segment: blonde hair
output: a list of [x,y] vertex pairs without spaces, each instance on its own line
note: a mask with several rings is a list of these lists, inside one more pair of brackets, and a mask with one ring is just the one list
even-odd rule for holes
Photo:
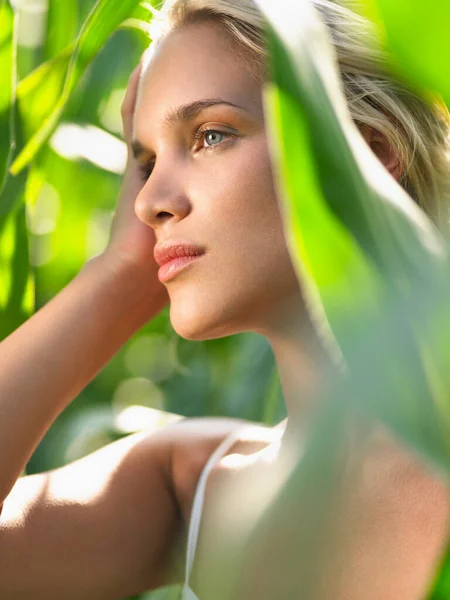
[[[394,79],[391,74],[388,58],[378,39],[376,28],[372,22],[344,5],[352,2],[357,6],[357,0],[311,0],[330,32],[336,53],[345,95],[352,118],[358,126],[367,125],[384,135],[398,156],[403,174],[400,183],[411,196],[438,224],[445,228],[448,222],[450,187],[450,114],[443,101],[432,95],[426,100]],[[260,77],[264,75],[267,62],[267,51],[264,17],[253,0],[167,0],[151,24],[151,36],[154,41],[160,40],[177,27],[203,18],[216,19],[251,59],[250,64],[256,63]]]

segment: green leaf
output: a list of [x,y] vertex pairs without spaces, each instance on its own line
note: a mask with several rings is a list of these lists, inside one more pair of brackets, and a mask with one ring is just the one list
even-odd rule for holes
[[[446,246],[429,220],[380,165],[367,147],[351,121],[338,80],[334,56],[326,33],[309,3],[285,0],[275,6],[268,0],[259,0],[271,25],[269,35],[274,80],[266,88],[267,117],[276,174],[283,205],[288,243],[302,283],[309,291],[309,307],[321,330],[331,332],[326,341],[335,353],[342,352],[349,376],[332,380],[317,404],[330,407],[323,419],[332,426],[318,429],[307,449],[308,461],[300,460],[272,509],[257,527],[249,550],[253,553],[278,525],[277,518],[293,514],[286,505],[306,496],[307,489],[322,490],[311,494],[308,532],[293,533],[296,541],[309,534],[321,552],[320,535],[324,512],[333,509],[330,499],[340,464],[331,469],[340,441],[329,444],[336,432],[337,420],[347,413],[349,400],[382,421],[442,470],[449,471],[448,368],[450,361],[445,324],[449,323],[447,274],[449,270]],[[313,591],[317,576],[308,583]],[[302,594],[307,583],[302,577]]]
[[[271,7],[270,15],[275,26],[275,35],[270,36],[275,64],[275,90],[269,86],[268,105],[273,107],[275,127],[285,148],[279,148],[279,166],[288,182],[287,186],[295,192],[301,190],[301,179],[297,174],[297,160],[312,161],[312,165],[305,165],[304,170],[309,173],[313,168],[317,178],[317,191],[312,196],[315,204],[324,203],[324,210],[328,212],[327,221],[334,217],[343,227],[339,238],[351,236],[389,282],[400,292],[404,289],[404,278],[415,279],[417,273],[426,274],[431,269],[431,277],[441,270],[446,255],[446,248],[438,233],[428,218],[382,166],[364,141],[350,117],[338,78],[334,55],[326,30],[307,2],[284,0],[284,9]],[[295,159],[290,160],[285,146],[290,143],[292,124],[298,131],[298,138],[303,137],[304,141],[301,150],[310,148],[310,153],[296,152]],[[304,205],[313,203],[305,192],[306,204],[299,195],[287,196],[293,214],[306,209]],[[304,22],[301,33],[289,23],[297,23]],[[277,129],[282,120],[288,129]],[[318,214],[317,226],[322,227],[323,223]],[[261,0],[261,4],[271,6],[266,0]]]
[[[274,506],[275,517],[268,516],[256,531],[253,548],[273,529],[274,519],[287,514],[286,502],[301,498],[308,489],[326,490],[336,477],[336,469],[328,470],[340,442],[330,445],[329,440],[336,432],[336,420],[348,407],[348,402],[380,419],[443,472],[450,471],[449,423],[450,355],[448,341],[450,322],[448,274],[450,270],[447,245],[429,220],[378,162],[352,123],[339,82],[333,51],[325,29],[308,1],[284,0],[274,4],[269,0],[257,0],[268,19],[273,78],[265,93],[268,123],[279,190],[282,200],[289,246],[301,280],[309,291],[310,308],[322,331],[328,324],[334,351],[342,352],[348,375],[331,380],[318,402],[318,406],[330,406],[321,424],[331,424],[317,430],[308,449],[308,461],[300,461]],[[316,502],[325,498],[323,494],[312,494],[310,519],[311,531],[320,524],[325,508],[318,514]]]
[[[48,139],[60,120],[67,102],[77,82],[111,35],[125,19],[130,17],[140,0],[97,0],[83,26],[75,44],[74,50],[70,57],[66,49],[50,63],[45,63],[27,77],[18,87],[18,97],[25,120],[25,133],[31,138],[10,168],[11,174],[17,174],[34,158],[41,147]],[[33,114],[34,109],[40,111],[38,120]],[[37,99],[44,102],[45,108],[36,108],[40,105]]]
[[420,89],[441,93],[450,107],[450,80],[448,73],[450,62],[450,44],[449,40],[450,22],[450,3],[444,0],[432,0],[428,2],[421,0],[364,0],[365,4],[369,7],[386,39],[389,50],[396,57],[401,73]]
[[0,218],[0,340],[4,339],[30,317],[34,309],[34,280],[29,270],[28,247],[28,234],[26,224],[26,211],[24,203],[19,203],[16,209],[12,211],[5,217]]
[[[273,82],[268,84],[265,95],[268,121],[280,194],[284,202],[286,230],[292,256],[304,286],[309,292],[309,307],[322,332],[333,332],[325,340],[335,353],[342,353],[353,379],[348,392],[423,451],[431,454],[441,467],[449,456],[448,444],[436,418],[439,403],[434,392],[440,387],[429,382],[430,375],[420,358],[425,346],[432,353],[436,340],[429,339],[424,326],[431,310],[443,317],[449,318],[445,300],[447,293],[447,248],[432,223],[381,165],[364,141],[350,117],[340,85],[333,53],[327,32],[310,3],[287,0],[274,6],[269,0],[258,0],[272,26],[269,35],[273,65]],[[360,357],[368,355],[369,348],[374,361],[364,371],[364,376],[382,377],[386,402],[378,402],[379,394],[372,394],[357,376],[361,369]],[[402,354],[386,352],[390,331],[383,327],[383,322],[398,323]],[[406,385],[410,366],[415,369],[416,392],[410,396],[410,386]],[[441,361],[437,376],[442,383],[448,379]],[[399,372],[389,372],[386,355]],[[411,343],[410,350],[402,343],[404,339]],[[439,442],[433,446],[433,431]],[[408,402],[401,405],[407,391]],[[414,304],[419,296],[423,303]]]
[[19,84],[17,89],[18,99],[22,115],[22,121],[24,132],[26,139],[30,139],[36,132],[48,116],[53,110],[57,102],[66,79],[67,72],[67,68],[74,50],[74,44],[64,50],[59,55],[48,61],[43,63],[33,71],[23,80]]
[[78,0],[65,0],[62,2],[59,0],[50,0],[48,8],[47,21],[47,34],[45,48],[45,55],[48,60],[56,56],[72,43],[75,38],[78,28]]
[[0,193],[6,178],[14,140],[13,115],[13,109],[15,100],[16,54],[15,15],[9,0],[1,0],[0,3]]

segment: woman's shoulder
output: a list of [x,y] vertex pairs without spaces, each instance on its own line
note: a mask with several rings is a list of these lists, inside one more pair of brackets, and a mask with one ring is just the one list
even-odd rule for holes
[[402,546],[404,555],[408,557],[413,565],[417,558],[417,564],[424,568],[428,565],[431,570],[437,556],[446,542],[450,520],[450,488],[445,478],[429,463],[415,452],[396,435],[383,426],[379,425],[373,427],[366,439],[364,446],[359,454],[352,457],[347,480],[349,497],[353,499],[355,510],[350,519],[355,519],[355,512],[366,525],[366,529],[374,538],[374,530],[379,537],[387,536],[385,546],[389,546],[388,537],[392,546]]
[[172,460],[172,476],[175,492],[186,521],[189,515],[200,475],[208,460],[220,444],[231,435],[235,440],[223,456],[242,456],[244,463],[246,456],[250,458],[280,440],[284,431],[284,427],[282,423],[275,427],[271,427],[239,419],[201,417],[185,419],[170,426],[174,436]]

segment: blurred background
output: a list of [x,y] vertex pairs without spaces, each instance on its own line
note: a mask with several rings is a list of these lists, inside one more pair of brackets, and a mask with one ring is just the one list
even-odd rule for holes
[[[6,310],[7,294],[0,292],[1,338],[5,337],[27,317],[57,294],[79,271],[85,262],[105,248],[126,161],[126,147],[123,141],[120,108],[129,77],[149,41],[143,20],[129,19],[109,39],[78,82],[59,125],[23,177],[25,200],[25,234],[29,246],[27,256],[17,252],[12,257],[11,240],[14,219],[20,220],[20,213],[0,211],[0,277],[4,291],[8,279],[21,273],[27,283],[22,309],[11,316]],[[264,338],[254,335],[244,335],[203,343],[188,342],[179,338],[171,328],[167,310],[133,337],[54,423],[27,466],[27,474],[49,470],[81,457],[123,436],[143,429],[150,430],[182,416],[232,416],[272,424],[284,418],[284,407],[271,349]],[[61,50],[58,29],[49,25],[55,14],[49,15],[48,0],[16,0],[12,3],[18,13],[18,81],[22,80],[37,67]],[[95,0],[74,0],[60,10],[70,10],[71,31],[64,31],[64,43],[75,39]],[[46,100],[43,96],[31,109],[36,120]],[[151,599],[174,598],[170,591],[145,595]],[[8,197],[8,186],[1,196]]]

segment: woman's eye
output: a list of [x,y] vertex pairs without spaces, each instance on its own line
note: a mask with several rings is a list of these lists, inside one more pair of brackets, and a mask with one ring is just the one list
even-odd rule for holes
[[214,146],[219,144],[226,138],[227,134],[223,132],[214,130],[210,130],[205,132],[204,138],[206,143],[207,143],[207,147],[209,147]]
[[[204,144],[201,149],[205,150],[212,149],[219,146],[229,138],[237,137],[237,134],[229,133],[223,131],[210,129],[199,129],[195,135],[195,140],[203,140]],[[144,183],[149,179],[155,166],[155,159],[145,164],[139,163],[138,168],[141,181]]]
[[203,146],[199,149],[206,150],[211,150],[224,143],[228,138],[235,137],[234,134],[218,130],[210,129],[200,129],[195,133],[195,139],[198,140],[203,141]]

